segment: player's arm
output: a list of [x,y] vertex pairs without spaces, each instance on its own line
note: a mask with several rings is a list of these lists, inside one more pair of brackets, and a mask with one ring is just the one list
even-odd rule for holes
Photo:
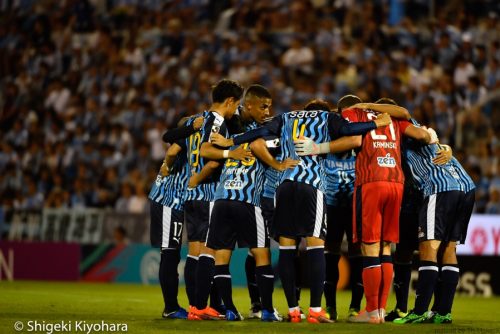
[[209,177],[217,170],[220,165],[220,163],[216,161],[210,161],[205,164],[200,172],[201,173],[193,173],[189,179],[188,182],[188,187],[190,188],[194,188],[196,187],[205,180]]
[[409,112],[406,108],[400,106],[389,104],[366,103],[359,103],[352,106],[351,108],[366,109],[370,109],[377,112],[386,113],[395,118],[410,120],[411,116]]
[[435,157],[433,159],[433,163],[438,165],[442,165],[447,163],[452,159],[453,155],[453,153],[451,147],[447,145],[442,144],[438,144],[438,150]]
[[250,148],[257,158],[272,168],[279,171],[283,171],[290,168],[294,168],[301,161],[288,158],[281,162],[276,160],[270,153],[267,147],[265,140],[260,138],[250,143]]
[[346,136],[332,141],[319,144],[315,143],[312,139],[307,137],[303,137],[298,140],[294,141],[296,151],[299,156],[314,155],[330,153],[336,153],[343,152],[357,148],[362,145],[362,136]]
[[390,114],[382,113],[377,116],[375,120],[367,122],[353,122],[351,123],[339,116],[335,114],[336,118],[331,117],[331,119],[329,122],[329,129],[332,137],[344,136],[348,136],[363,135],[368,132],[377,128],[383,127],[391,124],[392,123]]
[[[176,128],[168,131],[163,134],[162,139],[165,143],[172,143],[177,141],[181,139],[184,139],[188,137],[192,134],[198,131],[202,126],[205,118],[201,117],[197,117],[193,123],[189,125],[183,125]],[[183,121],[181,120],[180,124]]]
[[246,143],[250,143],[256,140],[267,136],[278,135],[280,129],[282,124],[282,117],[275,117],[270,121],[266,125],[253,130],[248,131],[240,135],[238,135],[232,138],[226,138],[218,134],[212,134],[210,139],[212,143],[222,147],[230,147],[236,145],[240,145]]
[[171,172],[173,165],[178,154],[182,151],[182,147],[178,144],[177,143],[173,143],[169,148],[166,153],[162,165],[160,169],[160,173],[163,177],[168,176]]
[[230,158],[230,159],[242,161],[252,159],[253,157],[251,151],[247,150],[241,146],[240,146],[234,150],[227,150],[221,149],[209,142],[206,142],[201,145],[200,155],[204,158],[211,160],[220,160]]
[[[426,130],[420,127],[415,126],[411,124],[404,129],[404,135],[412,138],[425,144],[431,144],[437,142],[437,136],[435,142],[433,139],[429,130]],[[435,130],[429,129],[433,131]]]

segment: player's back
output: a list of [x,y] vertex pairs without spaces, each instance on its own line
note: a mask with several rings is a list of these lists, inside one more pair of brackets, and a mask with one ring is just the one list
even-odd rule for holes
[[331,141],[329,129],[329,113],[325,111],[293,111],[281,115],[282,120],[281,135],[282,150],[281,157],[283,160],[287,158],[297,159],[301,162],[293,169],[289,169],[282,173],[281,182],[287,180],[309,184],[317,188],[324,190],[323,173],[323,167],[321,161],[323,158],[319,156],[298,156],[295,150],[294,141],[302,137],[307,137],[318,143]]
[[[255,157],[247,161],[242,161],[230,159],[226,159],[216,191],[214,200],[224,199],[240,201],[249,203],[255,206],[259,206],[262,189],[264,181],[265,165]],[[245,126],[246,131],[254,129],[258,126],[255,121]],[[249,145],[248,143],[242,146],[247,149]],[[231,151],[239,147],[237,146],[232,146]]]
[[355,172],[356,156],[353,150],[335,154],[329,153],[323,162],[326,182],[326,201],[328,205],[335,206],[349,206],[352,200],[352,195],[354,190]]
[[[356,186],[371,182],[384,181],[391,182],[404,183],[404,176],[401,165],[401,150],[400,152],[401,136],[409,123],[392,119],[392,123],[388,126],[373,130],[363,136],[362,147],[357,151],[356,164],[356,177],[355,184]],[[363,122],[375,120],[377,116],[373,111],[365,111],[361,109],[351,108],[343,111],[342,114],[344,118],[352,122]]]
[[[228,133],[225,124],[224,118],[216,113],[206,111],[203,112],[204,122],[200,131],[193,134],[187,138],[187,157],[191,173],[200,173],[204,166],[209,161],[200,155],[201,146],[204,142],[208,142],[212,132],[220,133],[227,137]],[[186,192],[186,200],[193,200],[212,201],[214,196],[218,180],[220,175],[220,170],[210,176],[195,188],[188,188]]]

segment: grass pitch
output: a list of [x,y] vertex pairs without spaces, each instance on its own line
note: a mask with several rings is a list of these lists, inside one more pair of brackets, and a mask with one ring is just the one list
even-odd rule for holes
[[[365,332],[367,334],[386,333],[430,333],[434,334],[457,333],[500,333],[500,297],[488,299],[456,296],[453,312],[454,323],[450,325],[404,325],[386,324],[380,325],[348,324],[342,319],[339,323],[314,325],[303,322],[299,324],[281,323],[264,323],[254,320],[239,322],[214,321],[192,322],[180,320],[165,320],[160,317],[163,305],[159,286],[150,286],[114,284],[61,283],[57,282],[9,282],[1,281],[0,286],[0,333],[29,333],[28,321],[51,323],[73,322],[72,332],[87,333],[74,328],[76,320],[88,323],[126,323],[129,333],[192,333],[208,334],[217,333],[355,333]],[[248,311],[249,301],[246,289],[236,288],[233,292],[235,303],[244,316]],[[350,296],[350,292],[339,292],[338,303],[341,318],[345,317]],[[275,305],[281,313],[286,313],[287,307],[282,289],[276,289],[274,296]],[[305,309],[309,298],[308,291],[304,290],[301,303]],[[181,305],[188,305],[183,288],[179,292]],[[17,321],[23,322],[24,328],[20,331],[15,331],[14,325]],[[389,306],[394,306],[394,296],[390,297]],[[415,302],[410,298],[410,307]],[[46,329],[37,333],[47,333]]]

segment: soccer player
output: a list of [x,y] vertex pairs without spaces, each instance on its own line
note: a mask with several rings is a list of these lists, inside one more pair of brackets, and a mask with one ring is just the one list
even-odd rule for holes
[[[260,199],[264,178],[265,166],[263,162],[254,158],[248,161],[237,161],[227,158],[216,193],[206,245],[210,248],[215,250],[215,272],[214,281],[222,296],[226,309],[226,320],[242,320],[242,317],[237,310],[232,299],[231,275],[229,271],[229,265],[231,254],[237,241],[239,247],[248,247],[252,253],[256,263],[256,274],[257,284],[262,302],[262,311],[261,320],[270,322],[281,321],[281,317],[276,312],[272,303],[272,295],[274,284],[274,276],[270,261],[269,242],[269,237],[260,206]],[[240,116],[245,128],[249,130],[256,128],[268,116],[272,101],[270,93],[261,85],[252,85],[246,91]],[[294,167],[299,162],[289,159],[279,162],[272,158],[268,163],[279,171]],[[242,146],[247,147],[248,143]]]
[[[201,155],[202,146],[209,144],[209,137],[211,132],[218,132],[228,135],[225,119],[230,119],[235,112],[243,92],[243,88],[236,82],[229,80],[221,80],[212,88],[212,104],[207,112],[202,130],[193,134],[189,138],[189,143],[187,152],[188,160],[191,170],[191,176],[189,180],[189,186],[186,192],[185,211],[185,221],[188,234],[189,249],[185,269],[186,288],[190,302],[190,311],[188,315],[188,320],[217,319],[221,316],[219,311],[207,306],[208,297],[212,286],[212,282],[214,263],[214,255],[213,251],[205,247],[205,243],[214,196],[220,170],[218,162],[212,161]],[[252,156],[241,150],[229,151],[229,157],[239,160]],[[211,298],[212,303],[218,298]]]
[[[325,275],[324,240],[326,232],[326,211],[324,205],[324,184],[321,158],[317,156],[300,157],[300,162],[295,168],[284,171],[280,179],[280,184],[276,193],[276,205],[274,221],[275,234],[279,236],[280,250],[279,266],[280,276],[289,307],[289,322],[301,322],[301,317],[296,296],[294,259],[296,255],[296,237],[306,237],[308,260],[308,271],[310,275],[311,297],[309,312],[307,320],[312,323],[332,322],[326,313],[321,307],[321,300]],[[304,136],[310,137],[319,142],[337,139],[325,145],[334,152],[339,152],[351,149],[360,144],[351,137],[338,138],[345,135],[358,135],[390,123],[389,115],[383,115],[374,121],[355,124],[350,124],[338,115],[322,111],[306,111],[302,110],[289,112],[276,117],[265,127],[251,131],[244,135],[234,138],[234,144],[244,143],[246,139],[252,141],[257,137],[272,134],[279,135],[282,147],[281,158],[299,159],[294,146],[294,140]],[[257,157],[262,158],[258,152],[254,152]]]
[[[399,221],[399,242],[396,246],[396,250],[394,254],[394,276],[393,287],[396,298],[396,308],[387,314],[385,321],[392,321],[407,315],[407,309],[409,288],[411,277],[413,254],[415,250],[418,250],[418,216],[423,200],[423,194],[418,188],[410,169],[406,153],[406,145],[413,140],[409,138],[404,138],[402,145],[402,166],[405,178],[404,188]],[[439,149],[435,157],[429,157],[436,164],[446,164],[451,158],[451,148],[446,145],[441,145],[443,149]],[[397,104],[392,99],[382,98],[375,103],[392,104]]]
[[[367,301],[366,310],[347,319],[352,322],[361,322],[380,323],[384,321],[386,304],[393,273],[390,249],[391,242],[397,242],[399,237],[398,222],[404,179],[401,167],[400,147],[400,136],[404,134],[426,143],[431,143],[431,137],[428,131],[415,127],[405,120],[393,120],[392,124],[385,128],[371,131],[362,137],[362,143],[356,158],[356,168],[355,189],[353,203],[353,242],[361,241],[361,248],[363,256],[363,284]],[[398,106],[368,103],[358,103],[347,109],[342,111],[343,117],[354,122],[364,121],[376,118],[376,112],[381,112],[393,109],[402,109]],[[329,143],[322,143],[315,149],[316,153],[327,153]],[[300,154],[309,154],[311,150],[307,149]]]
[[[451,310],[459,278],[459,269],[456,254],[456,244],[465,242],[467,227],[473,210],[475,193],[475,185],[463,168],[455,158],[444,164],[440,165],[433,163],[432,159],[440,149],[438,145],[423,146],[416,143],[408,143],[406,152],[408,164],[416,184],[423,193],[424,201],[419,213],[418,233],[420,262],[415,305],[414,309],[404,317],[395,319],[394,323],[421,323],[425,322],[440,323],[452,323]],[[428,312],[429,305],[434,292],[435,298],[433,312]],[[434,291],[440,274],[441,284],[439,289]]]
[[[171,145],[167,151],[159,173],[149,193],[150,205],[150,232],[151,246],[161,248],[161,255],[159,271],[159,279],[164,301],[164,310],[161,317],[169,319],[187,319],[187,311],[180,307],[177,300],[178,290],[178,273],[177,268],[180,261],[180,250],[184,220],[184,194],[187,183],[189,170],[185,154],[181,151],[186,149],[185,144],[181,141]],[[186,119],[187,123],[198,129],[202,126],[203,117],[196,118]]]
[[[348,316],[356,315],[360,309],[361,300],[363,296],[363,288],[361,276],[362,265],[361,251],[358,244],[352,244],[352,197],[354,189],[355,169],[355,162],[356,156],[354,150],[334,154],[329,153],[324,161],[324,167],[326,182],[327,228],[325,247],[326,276],[324,291],[326,302],[326,311],[332,320],[338,320],[336,301],[337,286],[339,278],[339,269],[338,265],[341,255],[341,244],[345,233],[347,238],[350,267],[351,271],[350,275],[351,299]],[[341,98],[337,106],[339,114],[343,108],[362,101],[358,99]],[[304,109],[310,109],[331,111],[327,101],[316,105],[310,103]]]

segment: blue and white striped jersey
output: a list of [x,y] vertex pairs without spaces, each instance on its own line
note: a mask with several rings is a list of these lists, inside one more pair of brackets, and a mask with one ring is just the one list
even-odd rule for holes
[[[260,206],[260,199],[264,182],[264,175],[266,168],[265,164],[254,158],[249,161],[241,161],[230,159],[226,160],[223,168],[218,186],[215,195],[215,200],[223,199],[228,200],[232,200],[250,203],[255,206]],[[248,131],[257,128],[258,125],[255,121],[245,126],[245,130]],[[248,143],[241,145],[245,148],[248,148],[249,144]],[[231,150],[235,149],[239,146],[232,146]]]
[[[449,191],[470,191],[475,187],[472,181],[458,161],[454,158],[449,162],[443,165],[437,165],[432,162],[439,148],[437,144],[429,145],[422,145],[412,140],[409,140],[404,146],[406,150],[405,155],[415,183],[419,190],[423,192],[423,196],[427,197],[433,194]],[[413,124],[418,126],[417,121],[412,121]]]
[[327,205],[339,207],[340,206],[347,207],[352,205],[352,196],[354,191],[355,171],[356,158],[355,153],[352,149],[351,151],[337,154],[328,154],[326,158],[323,162],[326,179],[326,199]]
[[[268,166],[265,172],[264,177],[265,178],[263,187],[262,196],[268,198],[274,198],[279,182],[282,172]],[[274,136],[268,138],[264,138],[266,141],[266,145],[271,155],[275,156],[279,156],[281,151],[280,139]]]
[[189,164],[188,166],[185,152],[186,148],[183,140],[178,142],[178,143],[183,149],[176,158],[171,172],[168,176],[164,177],[158,174],[156,179],[152,186],[149,196],[150,199],[164,206],[166,206],[176,210],[183,210],[184,202],[184,194],[187,186],[189,171]]
[[308,156],[298,157],[293,143],[295,139],[303,136],[308,137],[318,143],[326,142],[337,139],[340,127],[347,122],[337,114],[324,111],[292,111],[275,117],[266,127],[274,134],[279,135],[282,149],[280,160],[288,158],[297,159],[301,161],[294,169],[288,169],[282,173],[279,183],[282,183],[287,180],[305,183],[310,185],[325,192],[324,172],[323,168],[322,157],[318,156]]
[[[209,112],[205,111],[203,115],[205,119],[202,127],[200,131],[195,133],[188,137],[187,150],[187,155],[191,171],[191,173],[200,173],[202,169],[209,160],[203,158],[200,154],[201,145],[205,142],[209,142],[211,133],[219,133],[227,138],[229,135],[225,121],[223,117],[215,112]],[[185,200],[190,200],[213,201],[220,174],[220,171],[215,173],[205,180],[195,188],[187,188]]]

